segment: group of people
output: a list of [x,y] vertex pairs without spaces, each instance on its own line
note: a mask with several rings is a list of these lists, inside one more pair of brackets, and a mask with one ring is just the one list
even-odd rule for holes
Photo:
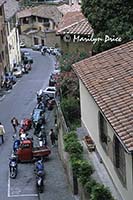
[[[17,127],[20,125],[22,126],[22,121],[20,124],[19,122],[17,118],[15,117],[14,116],[11,120],[11,123],[14,131],[14,135],[16,135],[17,131]],[[54,146],[57,138],[56,137],[55,133],[53,129],[50,129],[49,135],[51,142],[52,147]],[[4,143],[4,139],[5,129],[1,122],[0,123],[0,132],[1,142]],[[37,125],[36,130],[38,132],[42,131],[41,130],[41,128],[42,124],[46,123],[42,120],[44,119],[42,117],[41,119]],[[19,145],[18,142],[18,140],[15,144],[14,142],[14,149]],[[46,143],[47,145],[47,142]]]

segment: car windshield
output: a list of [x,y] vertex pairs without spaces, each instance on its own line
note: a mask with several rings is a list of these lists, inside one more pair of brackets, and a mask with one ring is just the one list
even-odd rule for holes
[[55,89],[51,88],[48,88],[47,91],[51,91],[55,92]]
[[32,116],[34,121],[38,121],[40,117],[40,113],[43,111],[39,109],[35,109],[33,112],[33,116]]

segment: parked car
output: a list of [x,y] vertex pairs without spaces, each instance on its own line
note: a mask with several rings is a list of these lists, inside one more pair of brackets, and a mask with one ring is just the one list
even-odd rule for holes
[[33,127],[37,127],[36,126],[38,122],[41,117],[42,113],[44,113],[42,109],[34,108],[33,112],[32,113],[31,120],[32,118]]
[[40,44],[36,45],[34,45],[32,46],[32,50],[40,51],[42,47],[42,45]]
[[48,97],[53,98],[55,99],[56,97],[56,92],[57,94],[56,87],[52,87],[50,86],[48,87],[44,90],[43,91],[43,95],[47,95]]
[[22,73],[23,74],[21,66],[17,66],[13,68],[13,75],[17,77],[16,78],[22,77]]

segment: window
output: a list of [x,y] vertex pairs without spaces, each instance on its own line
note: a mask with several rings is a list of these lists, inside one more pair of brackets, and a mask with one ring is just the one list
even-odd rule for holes
[[0,7],[0,16],[2,16],[3,12],[2,11],[2,7]]
[[113,147],[114,151],[114,163],[116,171],[120,180],[125,187],[126,185],[126,168],[125,157],[125,153],[124,148],[117,137],[115,135],[114,138],[114,149]]
[[38,17],[38,22],[42,22],[42,18],[40,17]]
[[107,132],[107,123],[102,114],[99,112],[99,130],[100,140],[103,148],[107,153],[107,148],[108,140],[107,142],[108,137]]
[[5,53],[8,54],[8,48],[6,44],[5,49]]
[[4,37],[2,29],[1,32],[2,43],[4,43]]
[[36,22],[36,16],[32,16],[32,22]]
[[29,24],[29,19],[27,18],[23,18],[23,24]]
[[2,57],[4,61],[4,51],[2,51]]
[[44,22],[49,22],[49,19],[48,18],[44,18]]
[[38,45],[39,43],[38,38],[34,37],[34,45]]

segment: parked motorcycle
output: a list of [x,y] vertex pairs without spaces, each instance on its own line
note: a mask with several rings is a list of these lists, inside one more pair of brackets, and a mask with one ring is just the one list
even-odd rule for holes
[[44,190],[44,171],[43,160],[38,160],[35,164],[36,179],[36,186],[39,193],[42,193]]
[[15,179],[17,175],[18,168],[17,163],[17,157],[14,155],[12,155],[10,159],[9,166],[10,174],[10,178]]
[[41,173],[37,173],[36,178],[36,186],[39,193],[43,193],[44,189],[44,178],[42,174]]
[[3,80],[2,84],[2,88],[5,88],[7,90],[11,90],[12,88],[12,82],[8,79],[4,79],[6,80]]

